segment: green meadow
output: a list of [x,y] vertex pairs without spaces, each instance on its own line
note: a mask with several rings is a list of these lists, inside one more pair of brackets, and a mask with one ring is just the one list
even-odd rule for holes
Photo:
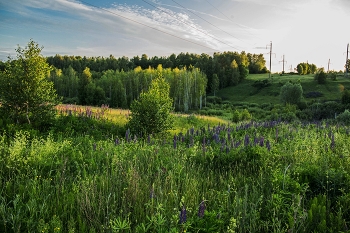
[[[234,123],[215,117],[195,115],[175,115],[175,128],[165,135],[155,137],[151,135],[143,139],[130,135],[125,127],[128,117],[128,110],[74,106],[59,106],[58,115],[53,127],[46,133],[22,130],[2,134],[0,138],[0,232],[288,232],[348,232],[350,217],[350,186],[349,127],[318,122],[310,124],[275,121]],[[87,110],[93,113],[85,114]]]

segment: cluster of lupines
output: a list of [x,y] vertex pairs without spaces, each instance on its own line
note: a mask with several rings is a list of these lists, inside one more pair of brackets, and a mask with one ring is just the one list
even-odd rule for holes
[[103,105],[95,111],[93,111],[92,107],[87,106],[83,107],[75,105],[68,104],[66,105],[60,105],[56,106],[56,109],[59,114],[63,116],[74,116],[91,118],[96,119],[104,119],[105,117],[105,111],[106,113],[109,109],[109,106],[107,105]]
[[[234,127],[227,125],[220,124],[216,126],[212,126],[212,128],[209,124],[207,128],[203,127],[196,130],[192,127],[184,134],[183,133],[175,134],[172,139],[172,144],[174,149],[177,149],[180,145],[184,145],[188,148],[193,147],[195,143],[199,143],[202,147],[204,153],[207,147],[219,147],[222,153],[229,153],[232,149],[236,149],[242,147],[248,147],[255,146],[266,147],[270,152],[271,148],[271,144],[269,140],[266,140],[264,136],[253,134],[255,135],[251,136],[247,133],[245,133],[243,138],[239,138],[242,133],[241,131],[251,129],[253,130],[261,127],[269,129],[275,127],[275,134],[276,142],[278,141],[279,133],[277,126],[284,122],[272,121],[270,122],[260,122],[262,123],[252,122],[238,125]],[[125,142],[131,142],[136,143],[138,138],[137,135],[131,135],[129,128],[125,134]],[[148,144],[154,143],[151,141],[152,135],[148,135],[146,140]],[[161,140],[164,146],[167,142],[166,139]],[[119,140],[118,142],[115,142],[116,146],[120,144]],[[286,134],[286,139],[288,136]]]

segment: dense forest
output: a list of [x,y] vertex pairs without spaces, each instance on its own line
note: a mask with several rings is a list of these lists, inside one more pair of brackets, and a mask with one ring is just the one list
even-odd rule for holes
[[[214,53],[213,56],[206,54],[181,53],[177,55],[173,54],[167,57],[148,57],[145,53],[141,57],[137,56],[130,59],[124,56],[116,59],[112,54],[108,57],[98,57],[64,56],[58,55],[47,57],[46,60],[53,68],[49,76],[49,80],[53,82],[58,95],[62,97],[62,103],[72,103],[84,105],[96,105],[107,104],[111,107],[125,108],[129,108],[132,101],[138,97],[142,91],[147,91],[151,80],[160,72],[170,84],[170,96],[174,101],[174,110],[186,112],[191,109],[201,109],[205,102],[206,93],[214,93],[223,88],[236,85],[246,78],[248,74],[264,73],[268,72],[263,54],[243,53],[233,52]],[[5,66],[5,62],[0,62],[0,70],[4,70]]]
[[212,57],[204,53],[200,55],[187,53],[173,54],[168,57],[149,57],[144,54],[140,57],[136,56],[130,59],[124,56],[120,58],[116,58],[111,55],[108,57],[96,57],[64,56],[58,55],[47,57],[47,62],[55,68],[50,75],[50,80],[53,82],[58,94],[63,97],[63,103],[75,103],[85,105],[92,105],[109,104],[110,107],[117,107],[126,108],[130,107],[132,100],[138,97],[141,92],[146,90],[154,76],[160,71],[170,84],[171,90],[170,94],[174,101],[174,106],[176,110],[184,111],[201,108],[206,94],[230,86],[236,85],[248,76],[249,73],[267,73],[266,62],[262,54],[253,54],[242,52],[225,52],[223,53],[215,53]]

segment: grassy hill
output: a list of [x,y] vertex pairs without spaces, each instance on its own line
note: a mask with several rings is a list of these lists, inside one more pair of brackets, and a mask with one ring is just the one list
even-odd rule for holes
[[[323,94],[323,97],[313,98],[306,98],[304,99],[308,102],[315,100],[322,102],[328,100],[340,100],[341,96],[341,88],[350,89],[350,78],[346,78],[343,76],[338,76],[336,81],[328,80],[326,84],[317,84],[313,75],[285,75],[281,76],[277,74],[272,75],[271,79],[269,79],[268,74],[250,74],[243,82],[236,86],[226,88],[218,91],[216,96],[220,97],[224,100],[227,100],[234,103],[243,102],[261,104],[265,103],[280,104],[280,89],[287,81],[300,82],[303,88],[304,96],[305,97],[308,92],[318,92]],[[263,88],[259,90],[253,86],[255,81],[269,80],[270,86]]]

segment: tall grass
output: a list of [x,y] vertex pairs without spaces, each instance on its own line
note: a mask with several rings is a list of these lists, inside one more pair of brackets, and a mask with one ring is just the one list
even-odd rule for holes
[[350,219],[350,185],[349,128],[320,124],[288,124],[281,122],[271,122],[259,123],[252,122],[232,125],[224,124],[190,128],[170,138],[150,138],[142,142],[132,136],[128,142],[124,137],[95,138],[88,136],[61,137],[47,136],[31,138],[26,132],[17,132],[14,138],[0,137],[0,232],[272,232],[346,232]]

